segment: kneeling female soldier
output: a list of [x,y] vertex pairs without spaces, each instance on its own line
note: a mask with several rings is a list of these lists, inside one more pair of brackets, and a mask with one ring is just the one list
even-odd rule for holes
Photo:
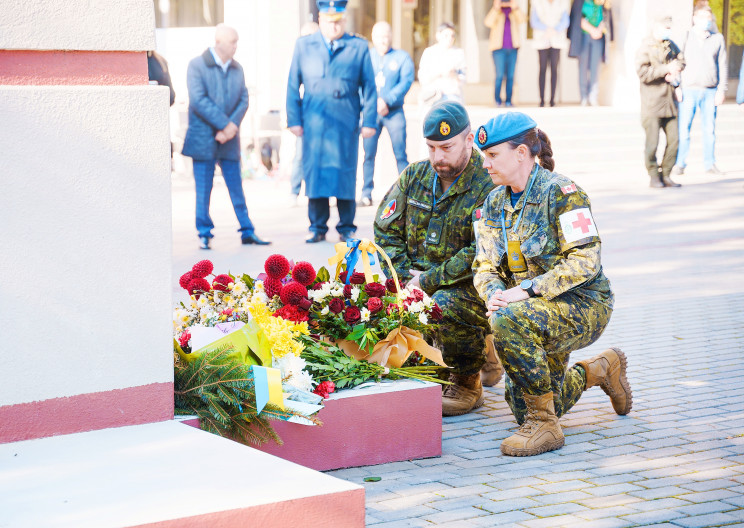
[[557,420],[574,405],[586,389],[598,385],[608,394],[616,412],[623,416],[631,410],[632,396],[626,376],[626,357],[620,349],[610,349],[591,359],[568,368],[570,352],[588,346],[597,340],[607,326],[612,312],[614,297],[600,262],[600,239],[592,216],[588,195],[571,180],[555,172],[550,141],[529,116],[516,112],[509,112],[492,119],[477,131],[476,144],[484,154],[484,167],[498,187],[487,196],[477,228],[477,253],[473,264],[474,284],[485,304],[497,351],[506,371],[506,399],[521,428],[501,443],[503,454],[514,456],[531,456],[562,447],[565,439]]

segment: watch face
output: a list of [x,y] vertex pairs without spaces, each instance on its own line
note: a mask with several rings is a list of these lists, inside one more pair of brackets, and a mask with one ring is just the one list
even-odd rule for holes
[[520,288],[521,288],[525,290],[532,287],[533,285],[532,281],[528,279],[524,279],[520,284]]

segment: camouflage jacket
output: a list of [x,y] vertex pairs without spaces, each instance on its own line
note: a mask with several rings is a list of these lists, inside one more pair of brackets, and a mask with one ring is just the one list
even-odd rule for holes
[[[523,194],[515,206],[511,205],[511,190],[507,187],[499,187],[490,193],[484,205],[482,217],[476,224],[477,253],[473,263],[474,285],[485,302],[495,289],[509,289],[525,279],[532,279],[538,292],[548,300],[570,290],[604,303],[613,301],[610,283],[603,273],[600,261],[600,239],[592,216],[589,198],[583,190],[568,178],[536,165],[530,178],[536,178],[531,189]],[[501,210],[505,210],[505,224],[510,242],[518,240],[527,265],[525,272],[512,272],[508,267],[501,224]],[[524,214],[515,234],[512,228],[524,207]]]
[[[483,166],[481,154],[474,148],[469,161],[460,178],[443,193],[438,182],[435,202],[432,193],[436,174],[428,160],[410,164],[388,192],[379,207],[374,222],[375,240],[388,254],[399,277],[405,281],[411,280],[410,269],[423,270],[419,280],[423,290],[430,294],[442,287],[472,280],[472,263],[475,252],[473,225],[476,210],[480,208],[488,194],[495,186]],[[441,232],[436,243],[429,239],[428,229],[431,220],[441,223]]]

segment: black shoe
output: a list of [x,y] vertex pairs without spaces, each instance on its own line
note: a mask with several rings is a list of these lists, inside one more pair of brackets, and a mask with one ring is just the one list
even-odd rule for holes
[[670,176],[666,176],[662,175],[661,177],[663,185],[666,187],[673,187],[671,188],[681,187],[681,184],[678,183],[672,180]]
[[539,107],[545,107],[545,103],[546,102],[542,101],[539,103]]
[[249,235],[245,236],[241,239],[243,245],[255,244],[258,245],[268,245],[272,242],[263,240],[254,234]]
[[326,237],[324,233],[318,233],[316,232],[309,238],[305,240],[305,242],[310,244],[325,241]]
[[722,175],[725,173],[719,169],[718,169],[716,165],[712,165],[706,172],[707,175]]
[[210,248],[210,238],[205,236],[201,236],[203,237],[199,237],[200,243],[200,248],[205,250],[209,250]]

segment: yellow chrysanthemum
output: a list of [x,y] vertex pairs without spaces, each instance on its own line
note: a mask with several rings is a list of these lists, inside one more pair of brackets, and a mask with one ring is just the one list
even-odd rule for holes
[[290,354],[299,356],[303,349],[303,345],[294,338],[302,334],[308,334],[309,330],[306,322],[296,323],[272,316],[270,311],[267,306],[260,299],[256,298],[250,302],[249,310],[258,324],[261,326],[268,339],[271,346],[273,356],[278,358]]

